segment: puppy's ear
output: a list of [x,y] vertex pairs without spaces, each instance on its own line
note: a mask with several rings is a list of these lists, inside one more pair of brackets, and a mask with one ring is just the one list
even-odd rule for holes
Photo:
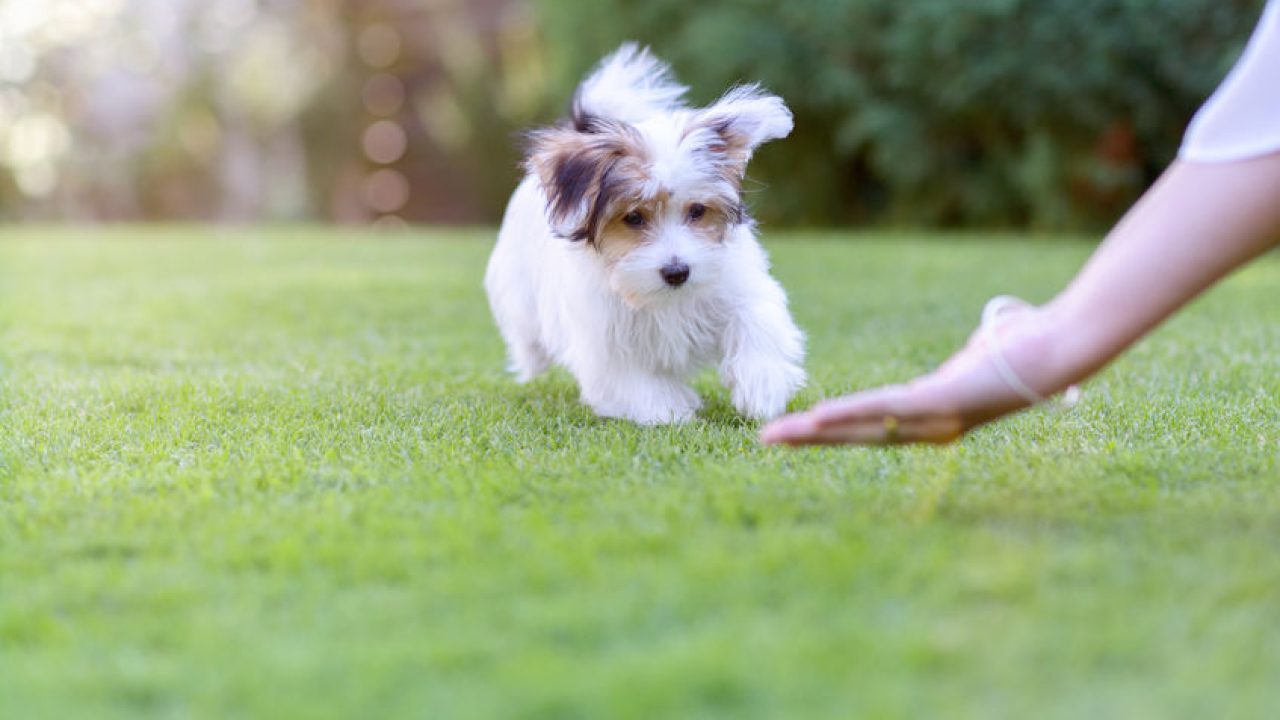
[[569,127],[553,127],[532,133],[526,165],[528,171],[537,177],[548,199],[548,219],[555,234],[568,240],[593,242],[603,207],[609,200],[610,175],[621,160],[638,152],[638,140],[633,129],[622,124],[596,120],[590,132],[582,132]]
[[725,170],[741,178],[756,147],[767,141],[787,137],[793,128],[793,115],[780,98],[765,91],[757,84],[734,87],[715,103],[695,115],[689,134],[703,144],[704,151],[712,155]]

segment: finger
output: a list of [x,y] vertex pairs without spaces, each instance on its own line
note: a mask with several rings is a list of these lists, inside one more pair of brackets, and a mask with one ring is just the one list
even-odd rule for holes
[[906,441],[908,435],[901,426],[896,426],[891,435],[882,418],[879,422],[872,420],[860,420],[838,425],[819,426],[807,436],[788,441],[788,445],[824,445],[845,444],[868,445],[891,445]]
[[781,417],[765,425],[760,432],[760,439],[763,444],[770,445],[786,442],[788,438],[802,437],[811,434],[816,428],[808,412],[800,412]]
[[809,410],[814,422],[819,425],[840,424],[859,420],[883,418],[884,415],[899,412],[898,402],[903,394],[903,387],[894,385],[862,392],[821,402]]
[[886,422],[886,415],[878,418],[869,418],[834,425],[797,424],[789,427],[781,428],[770,436],[771,444],[786,444],[791,446],[843,444],[874,445],[895,445],[917,443],[929,443],[938,444],[951,442],[961,436],[964,423],[956,416],[936,416],[899,421]]
[[[892,399],[899,391],[896,385],[840,398],[823,401],[807,411],[785,416],[765,426],[761,432],[760,439],[765,444],[804,444],[814,442],[866,442],[886,433],[885,418],[892,408]],[[865,429],[852,430],[850,426],[862,423],[868,424]],[[822,431],[828,428],[834,428],[827,438]]]
[[896,439],[901,431],[895,420],[892,434],[883,415],[862,419],[854,419],[839,423],[819,423],[815,410],[788,416],[769,424],[762,430],[761,439],[765,444],[807,445],[812,444],[857,443],[883,443]]
[[819,426],[808,412],[782,419],[765,427],[761,434],[761,441],[766,445],[783,444],[792,446],[857,442],[866,442],[873,439],[873,433],[885,436],[884,424],[862,428],[855,427],[867,423],[852,423],[840,426]]

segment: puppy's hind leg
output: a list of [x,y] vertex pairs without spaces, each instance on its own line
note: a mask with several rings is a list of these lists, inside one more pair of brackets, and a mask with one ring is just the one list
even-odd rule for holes
[[509,339],[507,341],[509,358],[508,370],[515,375],[517,382],[523,384],[529,382],[546,370],[550,363],[549,357],[538,341],[534,339],[519,338]]
[[503,270],[510,265],[509,256],[496,253],[486,275],[485,284],[494,317],[501,335],[506,344],[508,360],[507,367],[520,383],[526,383],[547,369],[550,363],[550,358],[540,339],[538,318],[531,289],[524,283],[502,283]]
[[526,307],[520,307],[514,303],[499,298],[493,300],[494,313],[500,333],[506,343],[508,360],[507,369],[514,375],[519,383],[527,383],[548,368],[551,360],[539,339],[536,316]]
[[537,318],[530,309],[508,302],[501,306],[495,303],[495,314],[500,332],[506,344],[508,357],[507,368],[521,384],[529,382],[548,368],[550,359],[538,337]]

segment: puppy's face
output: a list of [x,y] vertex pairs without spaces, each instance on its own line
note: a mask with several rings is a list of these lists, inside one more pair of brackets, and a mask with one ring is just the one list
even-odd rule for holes
[[791,126],[791,115],[779,99],[744,87],[703,111],[680,111],[657,116],[636,125],[589,117],[570,127],[557,127],[534,133],[528,169],[539,178],[548,200],[548,215],[553,231],[568,242],[584,243],[599,262],[611,289],[634,308],[687,296],[721,281],[723,249],[734,227],[746,220],[740,197],[740,184],[752,152],[762,141],[786,135]]

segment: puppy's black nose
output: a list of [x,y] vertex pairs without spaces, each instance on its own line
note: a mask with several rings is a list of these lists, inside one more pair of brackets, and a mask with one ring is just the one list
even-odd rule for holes
[[686,282],[690,274],[690,269],[688,265],[679,261],[672,261],[660,269],[660,275],[667,284],[672,287],[678,287]]

